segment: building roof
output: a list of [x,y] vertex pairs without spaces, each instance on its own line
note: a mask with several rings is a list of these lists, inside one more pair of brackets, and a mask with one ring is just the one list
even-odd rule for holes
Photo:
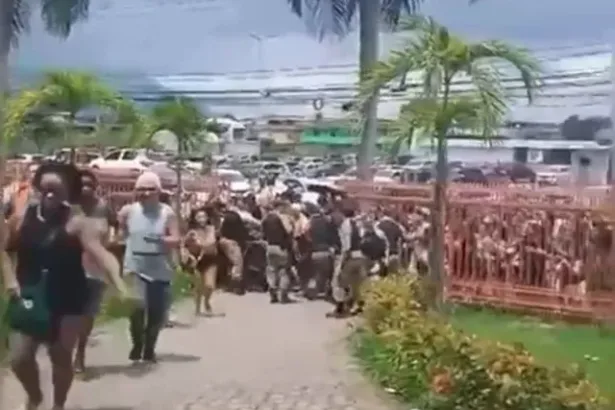
[[[450,139],[447,143],[449,148],[507,148],[511,149],[518,148],[526,148],[535,150],[550,149],[590,150],[608,150],[612,147],[609,145],[601,145],[594,141],[577,141],[555,140],[528,140],[508,139],[493,141],[490,144],[483,140],[469,139]],[[432,145],[426,141],[419,144],[420,147],[428,147]]]

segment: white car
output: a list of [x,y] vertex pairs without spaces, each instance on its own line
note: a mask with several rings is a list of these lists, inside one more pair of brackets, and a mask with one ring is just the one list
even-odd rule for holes
[[230,169],[218,169],[212,172],[213,176],[220,178],[220,180],[228,184],[229,189],[232,194],[243,194],[251,190],[252,187],[248,179],[240,172],[236,170]]
[[97,170],[138,172],[139,173],[144,171],[154,164],[164,163],[164,158],[153,152],[149,152],[145,149],[130,149],[118,149],[110,152],[104,156],[95,159],[89,163],[90,167]]

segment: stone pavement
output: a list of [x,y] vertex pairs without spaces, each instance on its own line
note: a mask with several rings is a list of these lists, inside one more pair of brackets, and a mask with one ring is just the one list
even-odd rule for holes
[[[164,330],[159,347],[160,362],[154,367],[131,366],[127,360],[128,341],[125,323],[115,323],[100,330],[89,352],[90,376],[85,380],[76,382],[70,395],[68,409],[76,410],[384,410],[396,407],[361,378],[353,367],[345,350],[345,337],[348,327],[347,322],[327,319],[323,316],[331,307],[323,302],[300,302],[289,305],[270,305],[265,295],[251,294],[243,296],[217,294],[214,300],[216,308],[227,313],[223,318],[191,318],[192,305],[187,303],[178,308],[179,320],[191,324]],[[0,400],[0,410],[17,410],[22,399],[21,392],[11,375]],[[47,359],[41,356],[43,382],[46,392],[50,392],[50,377]]]

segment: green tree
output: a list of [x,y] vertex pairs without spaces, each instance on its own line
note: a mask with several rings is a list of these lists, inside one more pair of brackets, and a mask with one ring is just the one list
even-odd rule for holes
[[[47,113],[39,112],[32,112],[25,117],[23,128],[23,136],[28,140],[33,143],[39,153],[43,152],[50,142],[58,140],[62,138],[64,125],[58,122],[63,120]],[[19,140],[15,139],[11,142],[16,142]]]
[[169,97],[158,103],[152,110],[151,116],[154,132],[165,130],[171,132],[176,137],[177,152],[177,156],[175,164],[176,176],[176,191],[175,206],[177,215],[181,215],[181,195],[183,190],[182,177],[183,166],[182,165],[186,155],[192,152],[201,150],[208,124],[206,117],[201,112],[198,106],[192,99],[184,97]]
[[[6,101],[9,90],[9,56],[12,46],[16,46],[20,34],[27,30],[31,12],[33,8],[32,2],[25,0],[0,0],[0,180],[4,180],[6,147],[4,136],[4,120]],[[48,32],[64,37],[68,36],[74,23],[87,17],[90,0],[45,0],[40,2],[41,16]],[[0,324],[0,360],[4,341],[3,320]],[[0,236],[3,235],[4,224],[0,228]],[[2,388],[2,383],[0,379],[0,391]],[[0,300],[0,309],[3,301]]]
[[[405,12],[412,14],[417,12],[423,0],[317,0],[313,1],[303,0],[287,0],[294,14],[308,19],[308,23],[314,28],[320,40],[330,34],[345,36],[350,32],[357,13],[359,14],[359,58],[360,78],[362,79],[377,62],[379,58],[379,43],[380,21],[383,20],[388,27],[395,27],[399,21],[401,15]],[[360,105],[362,134],[358,158],[358,165],[359,175],[364,179],[369,178],[371,174],[369,170],[373,159],[378,136],[378,120],[377,116],[378,88],[373,88],[369,98],[365,98]]]
[[[474,43],[454,34],[431,18],[413,17],[402,23],[400,28],[413,34],[403,49],[392,54],[390,58],[375,65],[362,85],[360,100],[368,99],[374,92],[399,77],[412,72],[420,79],[417,85],[420,91],[408,99],[417,100],[405,114],[412,113],[412,124],[424,130],[435,139],[437,160],[432,213],[432,243],[430,255],[430,273],[436,290],[434,302],[439,303],[442,295],[444,268],[444,218],[448,173],[447,150],[447,136],[453,127],[464,126],[476,131],[487,140],[496,133],[507,110],[506,94],[502,84],[502,67],[495,67],[494,63],[503,63],[518,73],[530,103],[539,84],[540,67],[536,59],[526,50],[495,40]],[[473,84],[472,92],[464,94],[454,92],[454,81],[462,76]]]
[[[76,148],[81,144],[84,134],[80,131],[77,116],[84,109],[110,110],[114,112],[117,124],[129,128],[134,135],[130,140],[133,146],[146,139],[147,127],[144,117],[140,114],[132,102],[124,99],[115,91],[102,82],[95,76],[87,73],[72,71],[51,71],[46,74],[38,87],[30,90],[23,91],[10,99],[7,105],[5,128],[5,138],[8,143],[22,133],[33,112],[47,113],[54,118],[56,125],[62,127],[64,141],[71,149],[71,163],[75,158]],[[37,116],[42,120],[44,116]]]

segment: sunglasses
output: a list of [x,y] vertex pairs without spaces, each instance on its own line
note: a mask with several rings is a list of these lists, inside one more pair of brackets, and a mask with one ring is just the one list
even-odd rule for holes
[[152,187],[138,187],[140,188],[136,188],[136,191],[141,193],[152,192],[156,192],[157,190],[156,188]]

